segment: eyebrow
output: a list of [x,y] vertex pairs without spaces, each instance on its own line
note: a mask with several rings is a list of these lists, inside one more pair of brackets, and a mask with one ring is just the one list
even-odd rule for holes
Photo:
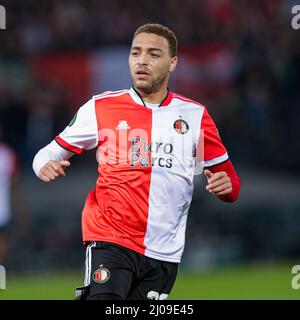
[[[149,47],[148,49],[147,47],[147,50],[152,51],[159,51],[163,52],[165,51],[160,48],[153,47]],[[134,46],[130,49],[133,50],[142,50],[142,47],[138,46]]]

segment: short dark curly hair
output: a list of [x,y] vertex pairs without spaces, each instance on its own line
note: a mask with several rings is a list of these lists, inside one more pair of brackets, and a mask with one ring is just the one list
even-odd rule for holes
[[139,27],[135,32],[133,38],[134,41],[135,37],[141,33],[150,33],[158,35],[163,37],[167,40],[169,44],[169,48],[170,56],[173,57],[177,56],[177,49],[178,43],[177,38],[174,32],[167,27],[160,24],[147,23]]

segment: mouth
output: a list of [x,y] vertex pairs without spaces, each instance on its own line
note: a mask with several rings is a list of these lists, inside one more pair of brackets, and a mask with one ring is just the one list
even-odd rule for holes
[[143,70],[138,70],[134,73],[138,76],[149,76],[150,75],[147,71]]
[[150,76],[148,72],[144,71],[137,71],[135,74],[136,80],[141,81],[148,81],[149,76]]

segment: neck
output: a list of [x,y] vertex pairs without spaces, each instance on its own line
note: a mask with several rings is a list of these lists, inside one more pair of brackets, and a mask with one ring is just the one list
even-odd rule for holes
[[165,85],[157,91],[155,92],[148,92],[141,89],[139,89],[135,87],[134,88],[139,94],[144,101],[150,103],[156,104],[157,103],[161,103],[166,97],[168,93],[168,90],[167,85]]

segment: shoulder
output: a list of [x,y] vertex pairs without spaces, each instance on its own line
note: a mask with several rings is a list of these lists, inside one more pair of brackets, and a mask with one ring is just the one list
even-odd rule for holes
[[125,90],[113,91],[106,91],[100,94],[96,95],[93,96],[92,99],[94,101],[102,100],[111,99],[117,98],[122,96],[130,94],[128,89],[123,89]]
[[174,103],[177,103],[191,105],[195,106],[204,110],[206,109],[205,105],[200,103],[200,102],[194,100],[177,93],[173,92],[172,91],[172,95]]

